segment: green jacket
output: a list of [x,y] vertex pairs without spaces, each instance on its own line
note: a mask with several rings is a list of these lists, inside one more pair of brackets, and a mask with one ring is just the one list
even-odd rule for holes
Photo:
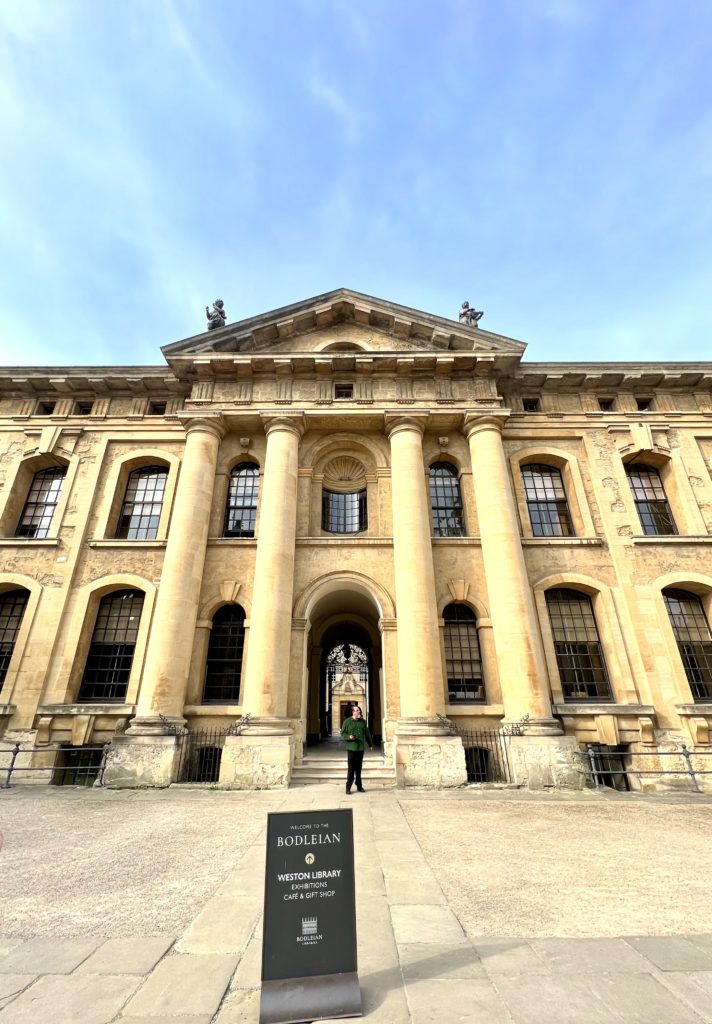
[[363,719],[346,718],[340,732],[341,737],[346,741],[347,750],[356,751],[362,751],[369,747],[373,747],[373,741],[366,723]]

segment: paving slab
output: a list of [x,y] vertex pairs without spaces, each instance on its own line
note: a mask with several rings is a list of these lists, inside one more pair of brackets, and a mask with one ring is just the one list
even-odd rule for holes
[[126,1016],[148,1017],[178,1015],[214,1014],[222,1000],[238,961],[235,955],[209,955],[175,954],[163,959],[142,986],[126,1008]]
[[23,940],[19,938],[0,937],[0,958],[15,948],[20,945]]
[[444,1024],[451,1021],[460,1024],[509,1024],[510,1016],[490,980],[456,979],[443,980],[416,980],[406,986],[406,993],[413,1024]]
[[259,987],[250,989],[240,989],[232,991],[225,999],[216,1018],[216,1024],[259,1024],[260,992]]
[[570,974],[577,974],[598,972],[629,973],[642,973],[650,970],[650,963],[623,939],[607,938],[572,939],[553,938],[549,939],[529,939],[529,945],[535,953],[552,972],[564,972]]
[[443,905],[447,902],[441,888],[434,878],[421,878],[419,874],[413,875],[406,875],[401,871],[394,873],[384,871],[385,890],[390,904],[420,904]]
[[467,939],[458,920],[448,907],[442,906],[413,904],[391,906],[391,915],[395,937],[398,944],[443,942],[453,944],[466,943]]
[[200,1014],[202,1015],[157,1016],[153,1016],[149,1018],[132,1016],[122,1016],[118,1018],[117,1024],[211,1024],[214,1014]]
[[179,952],[197,954],[218,954],[241,953],[245,948],[254,930],[257,921],[261,914],[262,906],[255,898],[243,896],[221,896],[210,899],[175,946]]
[[76,969],[76,973],[99,974],[145,975],[151,971],[175,941],[175,936],[159,936],[146,938],[120,938],[107,940]]
[[505,939],[484,938],[473,940],[473,945],[488,975],[508,974],[512,975],[543,974],[549,973],[549,969],[542,959],[536,955],[529,942],[523,939]]
[[712,1022],[712,972],[692,972],[686,973],[666,972],[660,975],[659,981],[684,1003],[688,1005],[706,1022]]
[[712,970],[712,950],[708,950],[682,936],[653,936],[651,937],[628,937],[627,942],[662,971],[699,971]]
[[403,985],[400,969],[396,966],[373,969],[364,969],[360,974],[360,983],[364,1018],[368,1018],[369,1024],[410,1024],[411,1019]]
[[498,974],[491,979],[515,1024],[621,1024],[621,1017],[614,1012],[595,996],[584,978],[558,975],[511,975]]
[[34,981],[36,976],[28,974],[0,975],[0,1009],[6,1006]]
[[592,990],[608,1008],[616,1013],[628,1024],[700,1024],[699,1016],[658,980],[650,974],[602,974],[589,976],[587,980]]
[[480,959],[473,947],[469,945],[438,943],[415,943],[398,946],[398,951],[401,969],[406,982],[419,979],[428,980],[455,978],[459,979],[488,977]]
[[134,992],[140,983],[140,979],[134,976],[102,976],[51,975],[40,978],[0,1012],[0,1024],[40,1024],[45,1021],[55,1024],[106,1024],[114,1018]]
[[705,950],[712,952],[712,934],[693,934],[684,936],[686,938],[695,945]]
[[37,975],[66,974],[72,971],[93,952],[103,941],[99,938],[80,939],[70,938],[37,938],[24,941],[0,959],[0,973],[31,973]]
[[241,957],[230,984],[230,989],[246,989],[259,988],[261,984],[262,940],[262,932],[253,935]]

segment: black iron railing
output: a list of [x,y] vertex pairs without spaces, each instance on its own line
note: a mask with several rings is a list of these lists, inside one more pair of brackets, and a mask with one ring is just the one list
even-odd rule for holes
[[[629,751],[613,750],[589,743],[586,748],[588,763],[585,772],[594,788],[599,790],[604,788],[629,789],[628,776],[640,778],[648,777],[689,781],[693,793],[702,793],[699,779],[712,774],[712,762],[696,760],[712,757],[712,750],[690,751],[685,744],[673,751]],[[709,764],[710,768],[701,768],[700,764]],[[676,762],[662,759],[676,758]]]
[[178,757],[177,781],[184,783],[200,783],[204,784],[217,783],[219,779],[223,745],[230,730],[224,728],[184,731],[178,735],[179,752]]
[[[13,776],[17,773],[43,772],[48,775],[51,783],[57,785],[104,786],[104,775],[110,744],[91,746],[50,748],[28,746],[18,742],[8,748],[0,751],[0,777],[4,774],[0,789],[7,789],[11,787]],[[19,755],[31,755],[35,753],[56,754],[56,762],[51,765],[33,765],[18,763]]]
[[468,783],[512,783],[514,779],[510,750],[510,742],[512,735],[522,735],[522,724],[513,722],[496,729],[456,727],[455,731],[461,737],[465,753]]

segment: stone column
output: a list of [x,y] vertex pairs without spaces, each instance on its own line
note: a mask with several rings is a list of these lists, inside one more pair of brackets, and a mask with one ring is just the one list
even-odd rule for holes
[[243,714],[251,717],[239,736],[227,737],[221,764],[220,782],[240,789],[273,788],[288,785],[291,771],[294,734],[287,712],[294,575],[299,442],[304,430],[303,414],[264,418],[267,442],[258,527],[249,642],[244,673]]
[[173,779],[177,743],[175,732],[184,722],[183,715],[202,581],[218,451],[225,429],[222,416],[207,413],[200,416],[187,416],[183,421],[187,434],[160,581],[147,648],[136,714],[125,736],[116,739],[106,775],[108,785],[168,785]]
[[[552,717],[545,658],[531,589],[525,564],[515,503],[502,442],[502,433],[508,412],[465,416],[464,427],[470,449],[482,554],[506,721],[516,722],[528,716],[524,729],[523,743],[513,743],[517,780],[538,786],[564,784],[561,780],[569,775],[572,765],[574,740],[563,739],[560,723]],[[562,741],[549,742],[545,737],[556,737]]]
[[400,716],[396,728],[396,765],[399,782],[404,785],[437,786],[461,785],[466,780],[464,754],[460,738],[452,735],[444,718],[444,681],[432,555],[430,515],[425,480],[422,439],[427,418],[426,414],[394,415],[385,417],[391,449],[394,571],[395,579]]

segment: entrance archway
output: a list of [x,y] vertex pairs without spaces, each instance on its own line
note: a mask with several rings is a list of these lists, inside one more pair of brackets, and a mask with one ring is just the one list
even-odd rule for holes
[[376,743],[381,744],[385,701],[381,633],[378,626],[383,614],[376,596],[365,582],[343,574],[317,582],[309,594],[302,597],[302,616],[309,621],[306,657],[306,677],[304,714],[306,743],[311,746],[330,741],[338,735],[347,703],[359,702]]

